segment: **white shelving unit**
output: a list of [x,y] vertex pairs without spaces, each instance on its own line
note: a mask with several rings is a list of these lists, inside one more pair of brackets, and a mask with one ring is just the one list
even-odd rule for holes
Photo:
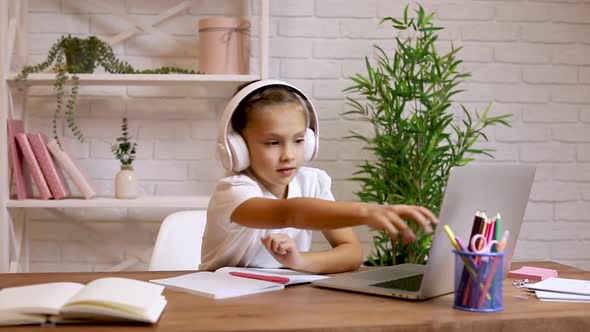
[[139,208],[143,207],[158,208],[169,208],[167,207],[194,209],[206,209],[209,198],[208,196],[144,196],[134,199],[119,199],[108,197],[96,197],[92,199],[83,199],[67,198],[59,200],[40,200],[36,199],[16,200],[9,200],[5,206],[9,208],[96,208],[105,207],[128,208]]
[[[188,85],[192,86],[199,85],[238,83],[244,83],[261,78],[257,75],[216,75],[194,74],[167,74],[163,75],[153,74],[77,74],[80,85],[101,85],[105,86],[112,85],[160,86],[169,86]],[[31,74],[24,83],[16,81],[16,73],[11,73],[7,80],[9,86],[17,86],[21,85],[30,86],[51,85],[55,80],[55,75],[49,73]],[[66,83],[71,85],[71,79]]]
[[[0,149],[0,273],[26,270],[21,264],[23,260],[27,260],[28,247],[26,229],[26,208],[140,208],[145,207],[191,209],[205,209],[209,198],[205,196],[149,196],[126,200],[103,197],[99,197],[88,200],[83,199],[41,200],[34,199],[20,200],[10,199],[10,187],[6,122],[10,111],[8,99],[14,88],[34,86],[51,86],[55,79],[55,74],[31,74],[25,82],[15,80],[16,76],[22,65],[26,63],[27,52],[26,48],[28,0],[0,0]],[[157,86],[194,86],[237,85],[254,80],[268,78],[268,0],[259,0],[259,75],[200,75],[168,74],[164,75],[150,74],[78,74],[80,85],[108,86],[113,85]],[[163,12],[161,20],[169,18],[186,9],[199,0],[188,0]],[[113,13],[135,24],[138,32],[142,30],[154,33],[155,27],[137,23],[129,16],[113,9]],[[133,35],[133,33],[123,32],[111,40],[118,42]],[[117,266],[126,266],[124,262]],[[10,68],[12,63],[17,68]]]

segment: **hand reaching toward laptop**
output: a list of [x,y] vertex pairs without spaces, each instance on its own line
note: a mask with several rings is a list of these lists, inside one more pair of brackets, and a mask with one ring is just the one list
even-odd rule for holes
[[412,230],[403,219],[411,219],[419,225],[420,225],[424,232],[429,233],[433,230],[431,224],[437,224],[438,220],[434,214],[425,207],[410,205],[400,205],[374,204],[368,203],[367,215],[365,224],[372,228],[385,230],[392,239],[397,239],[401,237],[403,243],[409,243],[416,240],[416,236]]

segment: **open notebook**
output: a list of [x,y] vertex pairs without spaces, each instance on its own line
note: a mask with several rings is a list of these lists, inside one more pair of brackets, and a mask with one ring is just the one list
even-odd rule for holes
[[165,286],[169,289],[183,291],[194,294],[208,297],[216,299],[221,299],[277,290],[283,289],[287,285],[291,285],[310,282],[328,277],[320,275],[308,274],[287,269],[270,269],[248,268],[224,267],[213,272],[202,271],[170,278],[150,280],[152,282]]
[[0,325],[49,324],[100,321],[106,322],[119,321],[150,323],[156,323],[167,303],[162,293],[164,287],[147,282],[123,278],[100,278],[85,285],[71,282],[60,282],[5,288],[0,291]]

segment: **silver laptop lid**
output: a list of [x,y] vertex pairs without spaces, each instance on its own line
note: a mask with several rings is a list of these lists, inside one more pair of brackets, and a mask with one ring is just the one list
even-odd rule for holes
[[455,233],[466,243],[469,239],[474,218],[476,211],[485,211],[490,217],[500,213],[502,218],[502,232],[507,229],[510,233],[505,249],[504,266],[504,275],[506,274],[511,263],[514,250],[527,204],[535,173],[535,166],[531,165],[472,165],[451,168],[439,216],[439,224],[433,239],[430,254],[419,297],[426,298],[452,292],[453,288],[454,261],[451,244],[443,229],[443,225],[449,225]]

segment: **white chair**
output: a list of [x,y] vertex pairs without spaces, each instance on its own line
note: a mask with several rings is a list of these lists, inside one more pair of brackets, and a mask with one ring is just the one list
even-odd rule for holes
[[174,212],[166,217],[160,227],[152,254],[149,266],[149,271],[176,270],[197,270],[201,260],[201,244],[206,222],[206,211],[204,210]]

